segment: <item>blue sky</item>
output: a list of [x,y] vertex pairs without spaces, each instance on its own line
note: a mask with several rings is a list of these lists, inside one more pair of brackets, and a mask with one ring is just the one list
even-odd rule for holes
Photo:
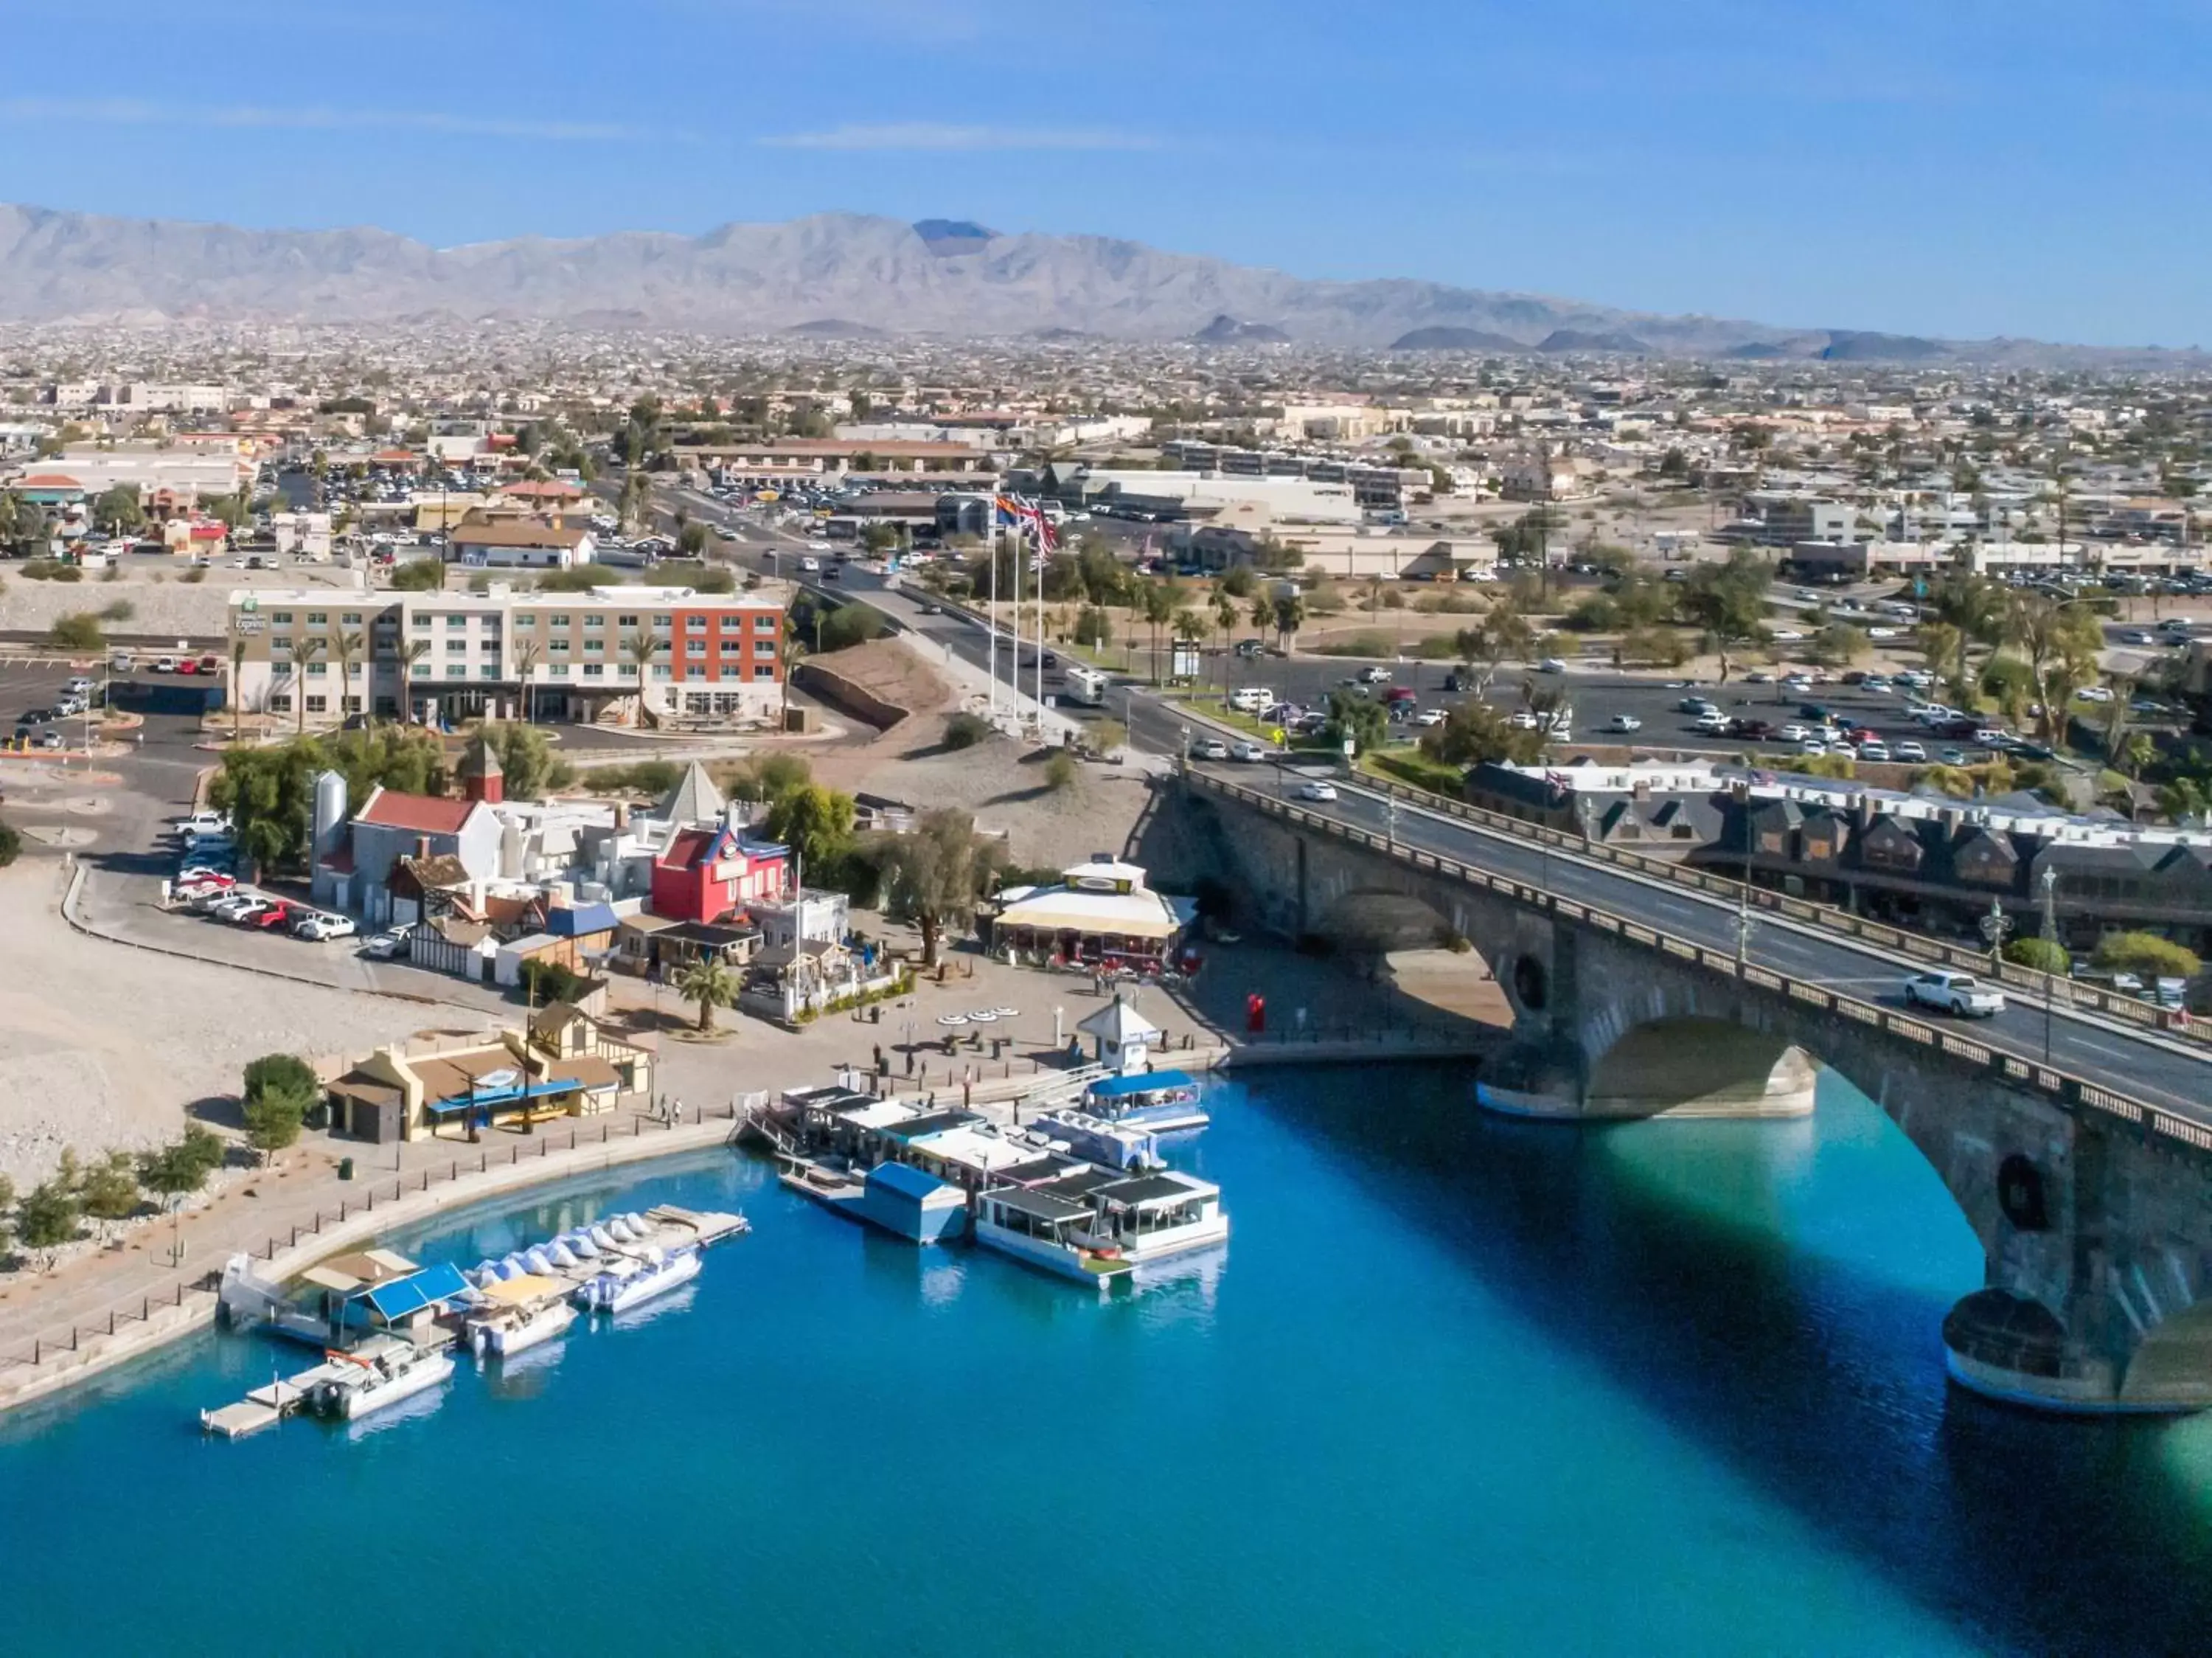
[[1786,324],[2212,346],[2212,226],[2197,210],[2212,150],[2212,6],[2204,0],[1533,0],[1326,3],[1306,0],[1105,0],[1056,7],[1003,0],[428,0],[0,3],[11,69],[0,97],[0,199],[102,212],[306,227],[375,223],[437,243],[640,228],[689,231],[829,210],[979,218],[1001,229],[1102,233],[1322,277],[1412,276]]

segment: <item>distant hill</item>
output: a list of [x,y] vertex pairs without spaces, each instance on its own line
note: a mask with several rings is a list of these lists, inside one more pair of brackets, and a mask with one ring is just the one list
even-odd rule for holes
[[1194,342],[1208,344],[1288,344],[1292,337],[1285,331],[1274,325],[1243,322],[1226,314],[1219,314],[1190,337]]
[[1895,334],[1633,312],[1563,298],[1463,288],[1408,278],[1323,282],[1104,237],[1000,233],[973,221],[823,214],[781,223],[724,225],[699,235],[629,231],[570,241],[531,237],[438,249],[381,229],[267,230],[0,205],[0,321],[157,321],[168,318],[379,323],[415,318],[545,321],[565,326],[858,338],[872,333],[1047,338],[1379,349],[1623,352],[1680,357],[2199,366],[2200,355],[2054,346],[2011,338],[1963,343]]
[[1392,350],[1425,350],[1518,352],[1528,350],[1526,343],[1504,335],[1472,327],[1445,326],[1434,326],[1412,330],[1389,343]]

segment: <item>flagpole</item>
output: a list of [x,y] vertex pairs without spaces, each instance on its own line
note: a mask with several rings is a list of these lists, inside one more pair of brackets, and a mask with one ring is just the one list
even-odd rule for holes
[[1015,558],[1012,569],[1012,610],[1010,636],[1010,714],[1018,728],[1022,722],[1022,711],[1019,707],[1020,693],[1019,651],[1022,638],[1021,622],[1023,566],[1026,560],[1021,536],[1017,533]]
[[994,512],[991,535],[988,544],[989,562],[989,595],[988,672],[989,679],[988,717],[995,726],[998,710],[998,684],[996,676],[998,653],[998,621],[996,612],[998,592],[997,573],[999,557],[999,537]]

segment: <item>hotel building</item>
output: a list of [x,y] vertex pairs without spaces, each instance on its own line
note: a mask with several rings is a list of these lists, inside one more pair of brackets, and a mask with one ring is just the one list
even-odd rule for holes
[[444,724],[471,717],[584,722],[652,716],[732,722],[775,718],[781,701],[783,599],[763,594],[706,595],[684,588],[620,585],[577,593],[514,592],[495,582],[488,594],[241,590],[230,596],[228,628],[236,670],[231,694],[245,710],[298,720],[326,728],[356,714]]

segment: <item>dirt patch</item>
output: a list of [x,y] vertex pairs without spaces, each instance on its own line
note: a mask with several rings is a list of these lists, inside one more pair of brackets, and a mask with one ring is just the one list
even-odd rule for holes
[[880,704],[915,714],[928,714],[946,707],[954,698],[950,684],[901,639],[887,637],[810,660],[810,666],[830,673]]
[[927,808],[955,808],[973,813],[979,828],[1007,834],[1011,857],[1018,865],[1064,867],[1098,851],[1121,852],[1151,796],[1146,775],[1139,769],[1079,763],[1073,783],[1055,790],[1045,773],[1051,751],[997,736],[964,749],[944,749],[941,721],[909,721],[890,741],[908,738],[909,746],[869,768],[857,784],[866,791]]

